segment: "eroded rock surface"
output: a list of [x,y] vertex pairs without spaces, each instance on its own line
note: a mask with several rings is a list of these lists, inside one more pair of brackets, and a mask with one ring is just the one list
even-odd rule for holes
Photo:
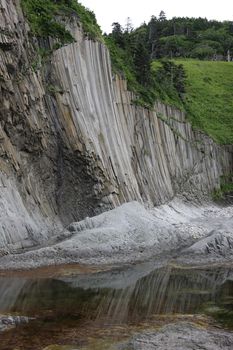
[[221,330],[213,329],[215,330],[209,330],[196,326],[190,323],[181,322],[177,324],[170,324],[157,331],[151,332],[147,332],[137,335],[128,343],[117,349],[126,350],[194,350],[231,350],[233,343],[233,333]]
[[150,210],[145,208],[137,202],[131,202],[99,215],[79,222],[75,222],[68,226],[66,231],[56,236],[50,241],[45,242],[45,246],[19,254],[3,256],[0,260],[1,268],[32,268],[41,266],[71,263],[96,264],[110,264],[129,263],[154,257],[177,261],[181,263],[190,263],[196,265],[203,263],[224,263],[231,262],[233,257],[232,251],[233,231],[233,207],[220,207],[208,205],[202,207],[186,203],[178,198],[167,204]]

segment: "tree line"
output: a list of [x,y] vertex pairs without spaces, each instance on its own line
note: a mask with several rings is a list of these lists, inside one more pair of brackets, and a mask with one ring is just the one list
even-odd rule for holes
[[[176,64],[171,60],[179,58],[194,58],[204,60],[226,60],[230,58],[233,53],[233,22],[227,21],[223,22],[201,18],[175,17],[167,20],[165,12],[161,11],[158,17],[152,16],[149,23],[144,23],[137,28],[133,28],[132,24],[129,17],[125,26],[121,26],[118,22],[112,23],[112,32],[104,37],[109,48],[113,64],[117,70],[124,73],[133,90],[142,95],[148,100],[148,91],[152,91],[170,88],[180,99],[185,91],[185,73],[182,65]],[[154,60],[161,60],[161,66],[156,72],[152,72],[150,63]]]
[[124,28],[117,22],[112,24],[112,31],[109,35],[122,49],[129,49],[133,52],[138,49],[138,46],[143,46],[143,48],[152,59],[167,57],[167,58],[188,57],[202,59],[226,59],[229,52],[233,54],[233,22],[229,21],[222,22],[214,20],[210,20],[203,18],[175,17],[169,20],[166,17],[164,11],[161,11],[158,17],[152,16],[148,24],[144,23],[139,28],[133,29],[132,25],[129,18]]

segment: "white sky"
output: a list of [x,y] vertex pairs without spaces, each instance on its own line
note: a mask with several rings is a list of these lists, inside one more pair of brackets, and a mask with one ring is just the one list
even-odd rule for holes
[[178,17],[205,17],[209,19],[224,20],[233,20],[233,0],[154,0],[79,0],[82,4],[91,10],[96,14],[97,20],[103,31],[104,32],[111,32],[111,24],[114,22],[118,22],[123,26],[125,26],[127,17],[130,17],[134,27],[138,26],[144,22],[148,22],[152,15],[159,17],[158,16],[162,9],[166,14],[167,18]]

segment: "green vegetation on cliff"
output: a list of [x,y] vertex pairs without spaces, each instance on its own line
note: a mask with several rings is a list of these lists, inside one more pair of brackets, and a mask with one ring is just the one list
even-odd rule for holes
[[146,25],[144,25],[139,28],[134,30],[128,27],[124,30],[118,23],[114,23],[112,33],[104,37],[106,45],[109,49],[112,63],[113,70],[117,73],[124,76],[127,80],[129,89],[134,92],[137,97],[135,103],[151,108],[154,104],[156,93],[155,89],[153,87],[153,80],[151,75],[150,62],[149,48],[147,45],[148,30]]
[[85,34],[91,39],[96,39],[101,38],[101,31],[96,21],[94,13],[87,9],[75,0],[21,0],[21,4],[24,12],[29,22],[33,34],[41,38],[51,37],[57,39],[61,45],[73,42],[74,40],[70,32],[65,27],[63,23],[66,18],[73,16],[77,16],[77,20],[81,21]]
[[[195,128],[203,131],[216,141],[223,144],[233,144],[233,102],[232,98],[233,88],[233,62],[222,62],[233,53],[233,22],[228,22],[209,21],[202,18],[174,18],[168,21],[163,11],[157,19],[154,15],[148,24],[145,23],[138,28],[134,29],[129,21],[124,29],[119,23],[114,23],[112,33],[104,37],[106,44],[109,48],[114,71],[127,79],[129,89],[135,93],[135,104],[149,108],[153,108],[154,102],[158,100],[184,110]],[[101,39],[101,31],[92,12],[75,0],[21,0],[23,10],[29,22],[33,35],[42,38],[53,37],[56,41],[56,47],[73,42],[74,38],[65,26],[70,17],[81,22],[85,33],[91,39]],[[213,61],[215,59],[223,61]]]
[[184,110],[195,128],[205,132],[217,142],[223,144],[233,144],[233,102],[232,98],[233,88],[233,62],[225,62],[233,56],[233,22],[226,22],[210,21],[200,18],[175,18],[167,20],[165,14],[161,12],[159,19],[153,16],[148,24],[145,23],[138,28],[134,29],[129,24],[124,28],[118,23],[114,23],[112,33],[105,37],[105,42],[109,48],[114,70],[124,75],[128,82],[128,86],[138,97],[135,102],[151,109],[156,99]]
[[[135,93],[135,99],[134,103],[148,108],[152,108],[154,104],[156,96],[156,91],[153,87],[150,74],[150,68],[148,73],[143,72],[143,66],[141,77],[147,79],[148,76],[150,81],[142,83],[138,76],[137,71],[133,57],[132,53],[120,47],[115,43],[114,39],[109,36],[105,36],[105,43],[109,50],[111,58],[113,72],[118,74],[122,76],[127,80],[128,89]],[[148,67],[145,68],[148,69]]]
[[226,195],[233,193],[233,174],[228,174],[230,175],[221,176],[220,181],[220,187],[214,190],[212,194],[213,199],[217,201],[220,200],[224,199]]

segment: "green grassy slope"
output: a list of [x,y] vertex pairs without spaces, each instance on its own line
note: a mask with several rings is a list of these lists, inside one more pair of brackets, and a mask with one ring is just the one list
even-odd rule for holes
[[213,138],[217,142],[225,144],[233,144],[233,62],[198,61],[192,60],[183,60],[179,63],[182,63],[185,69],[187,75],[186,86],[186,92],[184,102],[188,117],[194,126],[201,129]]
[[[173,62],[183,65],[187,76],[185,86],[186,86],[186,90],[183,101],[170,101],[171,104],[182,107],[187,112],[187,116],[194,127],[203,131],[211,137],[217,142],[223,144],[233,144],[233,62],[207,61],[202,61],[190,59],[180,59]],[[158,62],[153,63],[154,69],[158,66]]]

